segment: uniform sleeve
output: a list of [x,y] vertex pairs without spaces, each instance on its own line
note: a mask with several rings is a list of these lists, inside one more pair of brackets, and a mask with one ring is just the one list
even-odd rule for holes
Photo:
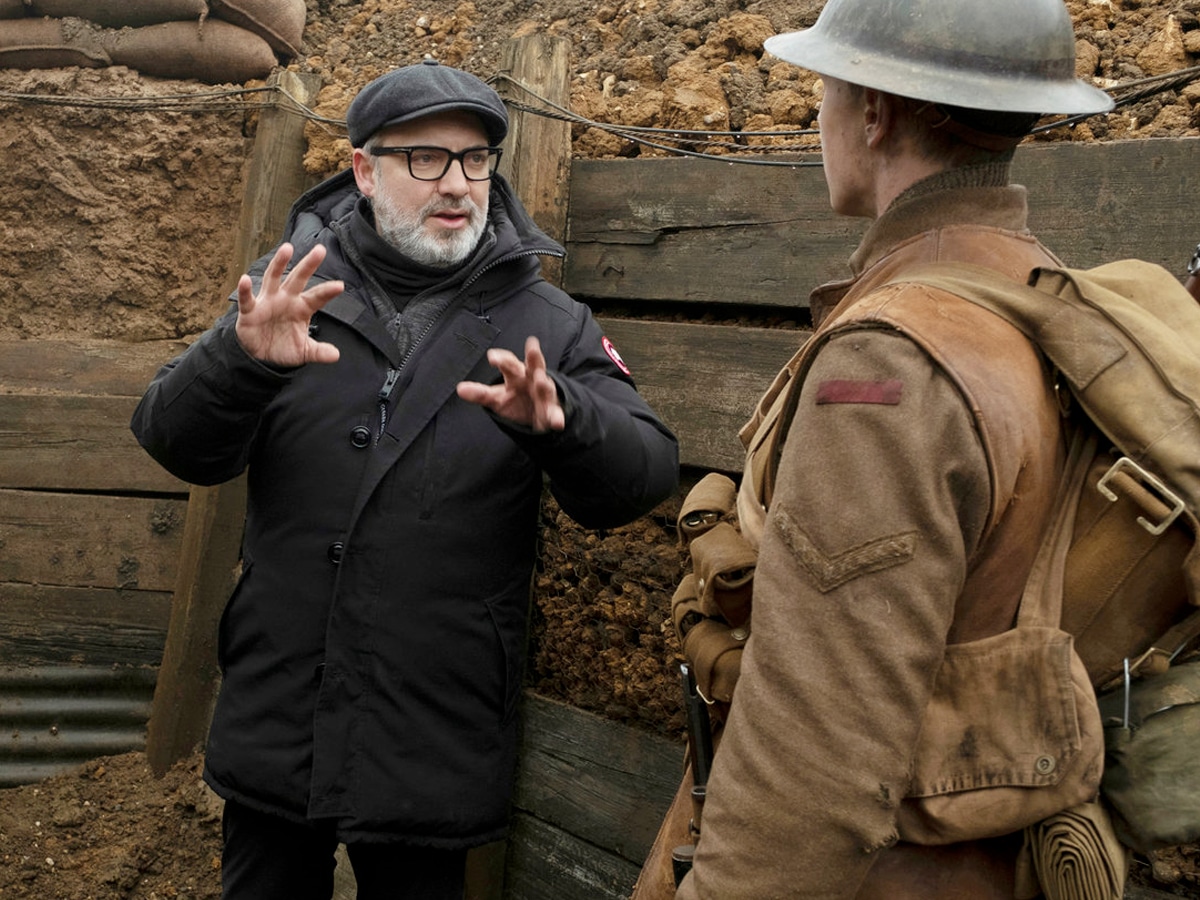
[[923,711],[927,704],[971,556],[984,530],[990,498],[987,466],[970,411],[956,388],[917,346],[893,331],[856,329],[833,337],[818,354],[807,376],[781,458],[776,491],[769,509],[755,578],[753,623],[731,712],[711,775],[694,869],[678,893],[679,900],[764,900],[787,897],[852,898],[879,851],[897,841],[896,820]]
[[536,436],[513,428],[506,429],[549,475],[551,490],[563,510],[585,528],[615,527],[647,513],[677,489],[679,470],[677,439],[642,397],[592,316],[585,315],[577,338],[551,375],[557,383],[566,416],[564,432]]
[[172,474],[192,484],[211,485],[235,478],[246,466],[251,444],[264,409],[289,380],[289,374],[254,360],[241,347],[234,332],[235,308],[173,361],[166,364],[155,376],[132,416],[131,429],[147,453]]

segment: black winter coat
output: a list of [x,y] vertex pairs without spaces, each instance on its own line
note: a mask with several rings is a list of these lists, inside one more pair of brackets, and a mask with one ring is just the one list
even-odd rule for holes
[[[352,263],[337,233],[360,195],[346,172],[311,190],[295,204],[286,234],[299,260],[316,241],[329,249],[316,278],[345,280],[347,290],[312,317],[311,330],[340,349],[339,362],[281,371],[251,360],[234,337],[235,307],[154,379],[134,415],[132,429],[149,453],[176,476],[196,484],[217,484],[247,470],[248,501],[242,575],[220,621],[219,656],[224,677],[207,745],[205,779],[221,796],[295,820],[331,820],[344,842],[394,840],[446,847],[479,845],[504,835],[516,753],[516,710],[524,660],[528,603],[543,473],[562,509],[586,527],[612,527],[646,513],[677,486],[677,441],[638,394],[587,308],[540,278],[540,256],[563,251],[537,228],[500,178],[493,182],[489,211],[496,246],[454,290],[455,299],[407,359],[401,359],[368,298],[374,284]],[[509,426],[454,393],[459,380],[496,381],[484,353],[499,346],[522,356],[526,336],[538,336],[567,413],[565,431],[538,436]],[[269,256],[250,269],[257,280]]]

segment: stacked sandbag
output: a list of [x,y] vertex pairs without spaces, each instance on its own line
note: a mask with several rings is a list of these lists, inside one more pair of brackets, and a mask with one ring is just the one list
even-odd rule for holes
[[280,61],[299,55],[306,16],[305,0],[0,0],[0,68],[36,68],[119,65],[156,77],[212,83],[240,83],[266,77]]
[[260,36],[284,59],[300,55],[301,41],[306,19],[306,5],[304,0],[209,0],[211,15],[239,26]]
[[32,16],[58,18],[80,18],[107,28],[138,27],[172,21],[189,20],[202,21],[209,13],[207,0],[22,0]]
[[43,68],[82,67],[96,68],[110,65],[112,60],[100,44],[97,30],[76,19],[53,19],[14,18],[0,21],[0,68],[37,69]]

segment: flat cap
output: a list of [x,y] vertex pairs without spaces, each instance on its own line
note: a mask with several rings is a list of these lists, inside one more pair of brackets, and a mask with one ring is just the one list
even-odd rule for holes
[[347,113],[349,138],[353,147],[361,147],[371,136],[384,127],[409,121],[431,114],[453,111],[472,112],[480,117],[492,145],[498,145],[508,132],[508,112],[496,91],[476,76],[453,67],[440,65],[434,60],[426,60],[422,63],[396,69],[372,81],[362,89],[351,104]]

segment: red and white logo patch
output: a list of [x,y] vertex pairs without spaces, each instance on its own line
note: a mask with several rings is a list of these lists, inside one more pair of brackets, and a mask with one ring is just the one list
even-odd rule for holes
[[602,346],[607,355],[622,372],[628,376],[632,376],[630,370],[620,355],[611,341],[606,336],[602,338]]

